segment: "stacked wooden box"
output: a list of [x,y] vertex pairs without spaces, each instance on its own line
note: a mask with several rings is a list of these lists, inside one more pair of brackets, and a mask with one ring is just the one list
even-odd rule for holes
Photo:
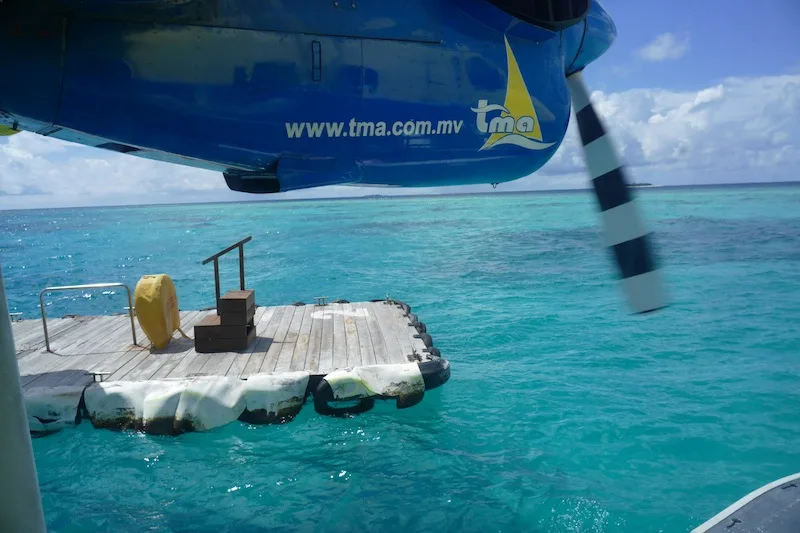
[[255,338],[256,330],[254,323],[254,317],[256,308],[254,290],[233,290],[222,296],[219,301],[216,315],[210,315],[201,320],[194,328],[195,348],[198,353],[204,353],[238,351],[246,349]]

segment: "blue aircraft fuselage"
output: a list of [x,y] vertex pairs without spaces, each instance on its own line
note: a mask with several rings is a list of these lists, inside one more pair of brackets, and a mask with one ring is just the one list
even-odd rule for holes
[[0,125],[143,157],[224,172],[232,189],[272,192],[335,184],[375,184],[397,186],[433,186],[510,181],[533,173],[549,160],[564,138],[570,115],[570,101],[565,76],[587,65],[607,50],[616,35],[614,24],[595,0],[585,20],[561,31],[551,31],[520,21],[485,0],[411,0],[400,2],[377,0],[87,0],[8,0],[0,6]]

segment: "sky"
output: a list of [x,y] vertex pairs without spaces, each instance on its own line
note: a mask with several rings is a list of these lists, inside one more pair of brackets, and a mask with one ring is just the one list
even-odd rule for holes
[[[583,73],[597,108],[606,123],[633,181],[672,185],[800,180],[800,43],[800,2],[796,0],[603,0],[603,5],[617,24],[618,38],[610,50]],[[489,186],[399,189],[351,187],[326,187],[267,196],[256,196],[228,191],[221,174],[102,151],[28,133],[0,139],[0,209],[134,204],[305,198],[378,194],[488,192]],[[559,150],[536,174],[497,186],[500,191],[580,188],[589,186],[574,120]],[[48,194],[42,194],[30,187],[31,182]]]

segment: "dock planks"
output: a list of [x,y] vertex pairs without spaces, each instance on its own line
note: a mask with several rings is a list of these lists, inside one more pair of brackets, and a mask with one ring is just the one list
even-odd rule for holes
[[[176,334],[170,345],[161,350],[151,350],[149,341],[136,321],[137,346],[132,341],[128,315],[63,317],[47,320],[52,353],[45,350],[44,336],[40,320],[24,320],[13,323],[22,388],[88,385],[94,379],[91,373],[104,373],[104,381],[140,381],[208,375],[246,378],[251,374],[269,372],[307,371],[321,376],[337,369],[363,365],[409,363],[413,352],[423,355],[424,345],[399,307],[381,302],[359,302],[339,304],[259,307],[254,318],[257,333],[255,341],[244,351],[207,354],[197,354],[193,342]],[[193,336],[193,326],[215,310],[181,311],[181,327],[189,336]]]

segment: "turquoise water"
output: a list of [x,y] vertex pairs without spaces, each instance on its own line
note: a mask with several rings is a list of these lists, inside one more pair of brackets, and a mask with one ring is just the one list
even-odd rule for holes
[[[52,531],[167,532],[348,531],[607,532],[688,531],[752,489],[800,469],[800,186],[639,191],[657,242],[671,296],[672,307],[647,317],[629,316],[597,229],[598,218],[589,193],[0,212],[0,251],[11,308],[36,317],[39,290],[46,285],[122,280],[133,286],[142,274],[167,271],[175,279],[182,309],[213,306],[212,269],[199,261],[230,243],[253,234],[246,250],[248,281],[261,305],[309,301],[318,295],[355,300],[389,296],[409,302],[452,365],[452,380],[415,407],[401,412],[386,404],[354,419],[317,417],[309,404],[293,422],[278,426],[232,425],[207,433],[168,438],[94,430],[88,425],[33,441],[47,520]],[[49,314],[117,312],[126,305],[120,293],[57,294],[48,299]],[[227,289],[235,286],[237,270],[234,258],[222,264]]]

